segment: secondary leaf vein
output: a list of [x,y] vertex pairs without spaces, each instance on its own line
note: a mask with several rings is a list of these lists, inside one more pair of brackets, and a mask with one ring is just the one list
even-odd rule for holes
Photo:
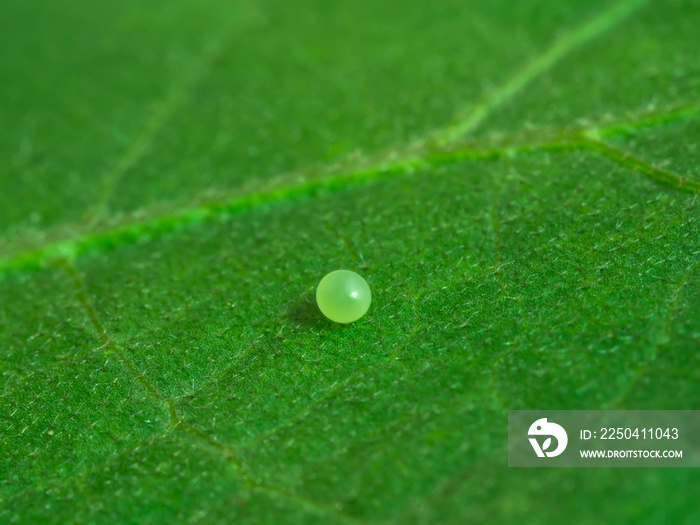
[[493,110],[507,101],[521,91],[534,80],[549,70],[558,62],[573,51],[596,37],[613,28],[648,0],[625,0],[614,5],[594,18],[574,28],[551,45],[516,72],[502,84],[476,102],[464,116],[446,129],[436,134],[437,143],[444,145],[456,141],[469,133],[483,123]]

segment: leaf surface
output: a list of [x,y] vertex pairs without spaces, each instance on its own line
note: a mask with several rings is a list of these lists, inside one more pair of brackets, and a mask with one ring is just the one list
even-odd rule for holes
[[[0,22],[5,45],[0,48],[0,219],[0,522],[311,523],[617,522],[692,523],[700,519],[691,495],[700,491],[700,477],[690,469],[594,469],[507,469],[507,409],[696,409],[700,404],[700,238],[697,196],[700,191],[700,78],[697,37],[700,10],[694,1],[509,2],[488,0],[291,2],[195,0],[146,3],[10,1]],[[368,315],[350,326],[335,325],[319,316],[313,289],[326,272],[349,268],[367,277],[374,299]]]

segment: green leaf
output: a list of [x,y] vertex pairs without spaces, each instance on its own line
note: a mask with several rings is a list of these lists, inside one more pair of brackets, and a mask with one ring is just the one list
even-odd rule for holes
[[[585,469],[508,469],[506,409],[696,409],[700,404],[700,243],[697,195],[700,191],[700,68],[697,33],[700,11],[693,0],[572,2],[487,0],[294,2],[195,0],[105,2],[10,0],[0,16],[0,219],[0,523],[236,523],[632,522],[693,523],[700,519],[693,495],[700,491],[700,476],[692,469]],[[326,273],[341,267],[360,272],[372,286],[372,308],[360,321],[343,327],[323,319],[314,302],[314,287]]]

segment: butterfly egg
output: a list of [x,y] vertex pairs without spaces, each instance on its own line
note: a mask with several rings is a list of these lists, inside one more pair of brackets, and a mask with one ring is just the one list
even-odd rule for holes
[[338,323],[351,323],[362,317],[367,311],[371,303],[371,291],[365,279],[356,273],[348,270],[337,270],[325,275],[316,288],[316,298],[319,309],[328,319]]

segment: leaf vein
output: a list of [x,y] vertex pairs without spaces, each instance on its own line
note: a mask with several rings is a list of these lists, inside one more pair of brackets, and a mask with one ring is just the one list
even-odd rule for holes
[[124,174],[134,167],[148,151],[157,136],[172,116],[187,99],[193,90],[211,70],[211,66],[223,55],[230,44],[237,25],[225,30],[208,44],[192,69],[180,79],[178,83],[158,102],[153,107],[150,116],[124,153],[116,162],[112,168],[103,174],[100,180],[97,197],[85,214],[85,219],[91,223],[98,219],[104,212],[117,184]]
[[[96,332],[102,347],[112,349],[118,356],[129,374],[135,378],[150,395],[166,403],[170,418],[170,426],[166,432],[172,429],[180,430],[200,441],[223,452],[227,461],[232,463],[245,482],[247,490],[257,489],[278,495],[291,500],[302,506],[326,513],[332,512],[346,522],[357,523],[363,522],[335,508],[324,505],[291,492],[283,487],[266,484],[256,480],[239,458],[238,452],[233,446],[220,442],[195,426],[187,422],[178,415],[174,401],[164,395],[137,370],[120,349],[111,339],[106,329],[100,320],[95,307],[90,297],[82,277],[70,261],[62,260],[60,265],[71,279],[77,299],[82,307],[86,316]],[[74,479],[79,482],[82,476],[78,475]]]
[[14,271],[38,270],[63,259],[72,259],[88,253],[107,250],[117,246],[135,243],[144,239],[153,239],[189,226],[248,211],[276,202],[314,196],[325,191],[338,191],[373,180],[409,175],[419,170],[461,163],[502,159],[519,155],[548,152],[592,151],[604,156],[622,166],[646,175],[658,182],[679,190],[700,194],[700,182],[656,167],[630,154],[600,141],[597,137],[615,135],[621,129],[617,125],[615,130],[591,128],[550,141],[510,145],[496,148],[444,150],[431,152],[421,157],[403,159],[390,164],[379,164],[366,169],[349,173],[338,173],[267,191],[238,196],[231,199],[206,203],[190,208],[182,208],[171,213],[125,223],[105,231],[89,232],[75,237],[48,243],[35,249],[19,253],[0,260],[0,278]]
[[621,410],[626,399],[643,378],[648,371],[650,366],[656,358],[662,345],[668,341],[671,333],[671,329],[683,288],[693,271],[700,266],[700,262],[696,262],[688,267],[676,284],[668,306],[663,327],[661,333],[656,342],[646,353],[642,361],[634,370],[630,379],[627,384],[616,398],[612,400],[611,406]]
[[516,95],[537,78],[548,71],[558,62],[573,51],[600,35],[613,28],[648,0],[625,0],[619,2],[592,19],[574,28],[554,42],[540,54],[536,56],[517,71],[501,85],[476,102],[468,113],[462,118],[436,135],[438,143],[443,145],[456,141],[471,132],[484,122],[494,109],[500,106]]

